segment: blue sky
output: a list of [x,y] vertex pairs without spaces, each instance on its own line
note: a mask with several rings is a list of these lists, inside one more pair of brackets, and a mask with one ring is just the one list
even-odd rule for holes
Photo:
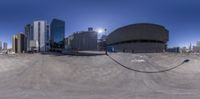
[[66,36],[73,33],[73,32],[85,30],[89,27],[100,28],[107,28],[109,33],[116,29],[123,26],[136,23],[154,23],[162,25],[166,27],[170,32],[170,39],[169,43],[168,43],[170,47],[177,46],[183,46],[191,44],[189,43],[195,44],[200,38],[200,1],[196,0],[0,0],[0,41],[7,42],[9,43],[9,46],[11,46],[11,41],[12,35],[18,32],[23,32],[25,24],[31,23],[35,20],[46,20],[50,23],[53,18],[58,18],[66,21]]

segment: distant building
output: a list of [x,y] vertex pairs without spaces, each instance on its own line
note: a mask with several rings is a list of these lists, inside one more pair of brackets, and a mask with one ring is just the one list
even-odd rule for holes
[[193,46],[193,52],[198,53],[200,53],[200,41],[198,41],[196,45],[197,46]]
[[107,43],[107,48],[112,49],[117,52],[123,52],[142,53],[154,53],[165,52],[165,51],[167,48],[167,43],[169,39],[169,31],[163,26],[155,24],[147,23],[138,23],[140,24],[127,25],[129,26],[122,27],[114,31],[109,35],[108,36],[106,41]]
[[92,27],[90,27],[89,26],[88,31],[94,31]]
[[66,38],[65,39],[65,48],[68,49],[72,49],[72,44],[74,37],[75,36],[71,35]]
[[173,48],[169,48],[166,50],[167,52],[180,53],[181,50],[180,47],[175,47]]
[[33,36],[33,25],[31,24],[27,24],[25,27],[25,40],[26,38],[25,44],[25,48],[27,51],[31,51],[30,42],[30,41],[34,39]]
[[36,40],[30,40],[30,48],[31,50],[30,51],[34,52],[38,52],[37,47],[39,46]]
[[197,45],[195,46],[200,47],[200,41],[197,41]]
[[17,53],[18,50],[17,46],[18,48],[17,43],[17,36],[15,35],[13,35],[12,40],[12,51],[16,53]]
[[19,34],[14,35],[12,39],[12,48],[13,52],[18,53],[24,53],[26,50],[25,46],[26,44],[25,40],[26,42],[25,35],[26,34],[21,33],[17,33]]
[[190,52],[194,51],[193,50],[192,44],[190,42],[189,50],[188,48],[189,52]]
[[198,53],[200,53],[200,47],[196,46],[193,46],[193,52]]
[[64,21],[57,19],[53,19],[52,23],[51,21],[50,30],[51,30],[50,37],[50,46],[52,51],[54,51],[59,50],[57,51],[64,49],[65,47],[65,21]]
[[180,53],[189,53],[190,52],[189,49],[190,48],[184,47],[183,46],[180,50]]
[[69,45],[71,49],[76,50],[82,51],[87,50],[97,50],[97,34],[99,34],[95,31],[92,30],[94,29],[89,28],[88,31],[84,31],[75,33],[71,36],[70,35],[70,40],[69,37],[67,43],[69,44],[68,47]]
[[0,52],[2,49],[2,42],[0,40]]
[[46,21],[34,21],[33,26],[33,40],[31,41],[35,41],[36,45],[37,45],[35,49],[33,50],[36,50],[38,52],[45,52],[49,50],[49,33],[50,31],[49,26]]
[[3,50],[7,50],[8,49],[8,45],[5,41],[3,44]]
[[25,52],[26,49],[25,48],[26,43],[25,42],[25,35],[22,33],[20,33],[16,35],[17,39],[17,51],[18,53],[22,53]]
[[[39,21],[34,21],[33,24],[27,24],[25,27],[25,50],[30,51],[43,52],[48,51],[50,46],[49,45],[49,38],[50,28],[46,21],[41,20]],[[35,46],[33,48],[33,41],[34,43]],[[31,43],[32,45],[32,46],[30,45]]]

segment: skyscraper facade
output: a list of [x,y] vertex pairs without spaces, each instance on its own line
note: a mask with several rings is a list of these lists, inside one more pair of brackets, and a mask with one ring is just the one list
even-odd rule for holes
[[17,36],[15,35],[13,35],[12,40],[12,51],[16,53],[17,53],[17,48],[18,50],[17,46],[18,48],[17,43]]
[[22,53],[25,52],[26,48],[25,50],[26,43],[25,42],[25,35],[23,33],[19,33],[16,35],[17,39],[17,51],[18,53]]
[[26,50],[26,46],[25,48],[26,43],[25,34],[21,33],[19,33],[15,35],[12,37],[12,48],[13,52],[18,53],[24,53]]
[[31,24],[27,24],[25,27],[25,48],[27,51],[31,51],[30,42],[31,41],[33,40],[33,25]]
[[65,41],[65,21],[64,21],[57,19],[53,19],[50,26],[51,27],[50,40],[50,44],[51,50],[61,50],[65,48],[65,43],[64,45]]
[[37,50],[39,52],[45,52],[49,50],[49,26],[46,21],[34,21],[33,26],[33,39],[35,42],[37,46],[36,46],[35,50]]

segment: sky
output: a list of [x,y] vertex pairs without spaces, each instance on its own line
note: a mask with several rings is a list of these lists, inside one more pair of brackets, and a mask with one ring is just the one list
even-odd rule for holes
[[109,33],[120,27],[132,24],[139,23],[150,23],[159,24],[165,26],[165,28],[169,30],[170,34],[169,42],[168,43],[169,47],[181,46],[186,46],[190,45],[190,43],[194,44],[198,41],[200,41],[200,0],[0,0],[0,41],[7,42],[11,48],[12,36],[19,32],[24,32],[24,26],[36,20],[45,20],[50,23],[53,18],[63,19],[66,23],[66,36],[78,31],[87,30],[88,27],[101,28],[105,28],[109,31],[106,32]]

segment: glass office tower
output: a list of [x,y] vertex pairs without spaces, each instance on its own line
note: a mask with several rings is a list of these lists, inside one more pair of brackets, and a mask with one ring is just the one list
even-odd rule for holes
[[25,27],[25,40],[26,38],[25,44],[26,42],[25,47],[26,51],[31,51],[30,45],[30,41],[33,40],[33,25],[31,24],[27,24]]
[[65,21],[64,21],[57,19],[53,19],[51,23],[51,28],[50,26],[51,31],[50,40],[51,44],[50,44],[52,52],[53,51],[62,51],[60,50],[64,49],[64,44],[65,46],[64,42],[65,34]]

